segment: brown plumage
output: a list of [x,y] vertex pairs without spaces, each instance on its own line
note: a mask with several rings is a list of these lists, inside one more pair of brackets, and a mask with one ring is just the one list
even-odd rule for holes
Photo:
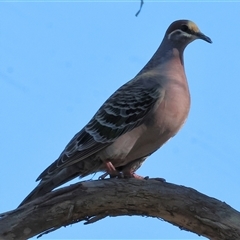
[[101,178],[105,178],[108,174],[112,177],[138,177],[135,172],[146,158],[158,149],[168,140],[176,134],[184,123],[188,115],[190,104],[190,98],[188,86],[184,69],[183,54],[185,47],[191,42],[196,39],[201,39],[211,43],[211,39],[200,32],[198,28],[193,22],[186,20],[180,20],[172,23],[167,30],[162,42],[154,55],[142,70],[131,80],[118,89],[101,107],[86,126],[74,136],[56,161],[51,164],[47,169],[43,171],[37,179],[41,182],[24,200],[21,205],[47,193],[64,183],[78,176],[83,177],[99,171],[106,172]]

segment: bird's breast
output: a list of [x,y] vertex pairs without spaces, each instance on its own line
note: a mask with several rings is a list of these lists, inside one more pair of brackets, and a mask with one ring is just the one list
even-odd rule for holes
[[188,115],[190,106],[190,97],[187,82],[183,79],[182,83],[178,81],[174,81],[170,82],[168,86],[165,86],[164,96],[160,102],[156,104],[155,108],[151,114],[150,114],[141,128],[142,131],[138,138],[134,144],[126,158],[131,159],[135,159],[141,157],[146,156],[152,153],[158,149],[166,142],[172,137],[176,134],[183,125]]
[[174,135],[175,135],[185,122],[189,112],[190,106],[190,96],[187,83],[186,81],[175,81],[173,80],[166,88],[164,97],[160,104],[157,107],[155,116],[154,121],[155,127],[161,131],[167,131]]

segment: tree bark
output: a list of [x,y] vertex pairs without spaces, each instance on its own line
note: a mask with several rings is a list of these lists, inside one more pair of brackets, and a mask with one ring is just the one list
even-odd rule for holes
[[212,240],[231,240],[240,239],[240,213],[225,203],[200,193],[193,189],[153,179],[144,180],[130,179],[106,179],[108,180],[86,181],[56,190],[27,204],[17,209],[0,215],[0,239],[9,240],[20,240],[27,239],[36,235],[50,232],[67,225],[82,221],[86,224],[92,223],[108,216],[134,215],[155,217],[160,218],[180,228],[206,237]]

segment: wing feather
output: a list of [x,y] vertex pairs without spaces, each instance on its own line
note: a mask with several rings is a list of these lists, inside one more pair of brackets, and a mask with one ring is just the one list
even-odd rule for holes
[[57,160],[41,173],[37,180],[42,179],[59,171],[63,168],[85,159],[107,147],[119,137],[125,133],[130,131],[136,127],[142,124],[145,118],[154,107],[157,101],[163,98],[164,92],[160,84],[153,79],[141,79],[141,76],[135,78],[121,87],[114,93],[109,98],[102,106],[84,128],[73,137]]

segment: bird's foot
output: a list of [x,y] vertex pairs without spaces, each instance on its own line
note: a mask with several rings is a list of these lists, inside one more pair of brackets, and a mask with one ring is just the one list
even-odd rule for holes
[[122,173],[117,170],[116,169],[112,164],[110,161],[106,162],[104,164],[106,168],[106,173],[105,173],[98,178],[102,180],[105,179],[109,174],[110,178],[122,178],[123,178],[123,177]]
[[105,173],[98,178],[102,180],[105,179],[109,174],[110,178],[133,178],[142,180],[144,179],[146,180],[150,178],[148,177],[143,177],[139,175],[138,175],[134,172],[133,172],[129,169],[123,169],[126,171],[121,171],[123,172],[117,170],[110,161],[106,161],[108,162],[104,162],[105,167],[106,169],[106,173]]
[[119,179],[126,178],[133,178],[143,180],[143,179],[146,180],[150,178],[148,176],[144,177],[141,176],[136,174],[137,173],[126,174],[125,176],[122,172],[118,172],[117,170],[117,174],[110,174],[107,172],[100,176],[99,179],[101,180],[105,179],[109,174],[110,178],[121,178]]
[[123,173],[124,178],[133,178],[142,180],[145,179],[146,180],[150,178],[148,176],[144,177],[141,176],[136,174],[137,173],[132,172],[128,173],[127,172]]

